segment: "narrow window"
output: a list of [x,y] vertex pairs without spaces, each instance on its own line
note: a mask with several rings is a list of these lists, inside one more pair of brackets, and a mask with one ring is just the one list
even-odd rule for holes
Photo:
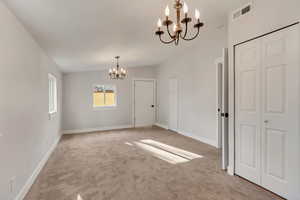
[[115,107],[116,105],[116,87],[113,85],[97,85],[94,87],[93,94],[93,107]]
[[51,74],[48,74],[49,93],[49,114],[52,114],[57,112],[57,80],[55,76]]

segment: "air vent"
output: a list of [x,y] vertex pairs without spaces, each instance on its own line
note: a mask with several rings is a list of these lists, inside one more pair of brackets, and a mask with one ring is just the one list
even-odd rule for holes
[[252,9],[252,4],[250,4],[252,3],[248,4],[242,8],[238,9],[237,11],[233,12],[232,17],[233,20],[237,19],[243,16],[244,15],[248,14]]

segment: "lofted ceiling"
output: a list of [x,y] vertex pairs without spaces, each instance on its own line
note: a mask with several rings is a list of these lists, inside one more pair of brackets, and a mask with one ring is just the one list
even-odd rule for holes
[[[174,0],[132,0],[128,1],[120,0],[38,0],[4,0],[8,6],[22,22],[35,38],[41,46],[54,61],[58,64],[62,71],[68,72],[105,69],[110,67],[114,62],[113,58],[116,54],[121,56],[121,63],[127,67],[148,66],[156,65],[175,55],[177,51],[180,52],[192,45],[201,45],[201,39],[186,43],[177,47],[173,46],[167,46],[160,43],[154,34],[158,17],[163,17],[164,9],[168,3],[170,7]],[[248,2],[248,0],[186,0],[192,16],[195,8],[199,8],[202,18],[206,25],[202,30],[202,34],[215,30],[219,27],[226,24],[228,12],[233,10]]]

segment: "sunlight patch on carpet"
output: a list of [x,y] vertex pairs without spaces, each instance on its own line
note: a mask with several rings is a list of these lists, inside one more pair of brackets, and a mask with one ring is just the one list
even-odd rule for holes
[[183,157],[189,160],[191,160],[199,158],[203,158],[203,156],[201,155],[196,154],[182,149],[171,146],[157,141],[149,139],[145,140],[141,140],[140,142],[153,146],[166,151],[172,153],[181,157]]
[[188,162],[189,160],[185,158],[179,156],[163,150],[152,146],[150,145],[139,142],[135,142],[136,146],[152,154],[153,156],[165,161],[172,164],[176,164]]
[[77,195],[77,200],[83,200],[80,194]]

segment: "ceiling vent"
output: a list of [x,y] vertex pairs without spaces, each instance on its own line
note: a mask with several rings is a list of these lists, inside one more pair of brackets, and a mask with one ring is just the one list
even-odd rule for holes
[[251,12],[252,10],[252,3],[250,3],[245,6],[233,12],[232,17],[233,20],[237,19]]

